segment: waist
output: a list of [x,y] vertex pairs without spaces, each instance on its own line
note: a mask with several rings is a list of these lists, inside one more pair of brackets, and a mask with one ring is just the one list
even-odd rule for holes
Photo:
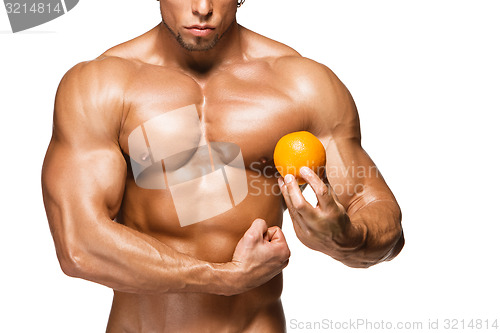
[[280,299],[283,283],[281,273],[263,285],[242,294],[231,296],[224,296],[201,293],[169,293],[158,295],[130,294],[115,291],[107,332],[173,332],[262,332],[263,327],[268,332],[285,332],[285,321]]

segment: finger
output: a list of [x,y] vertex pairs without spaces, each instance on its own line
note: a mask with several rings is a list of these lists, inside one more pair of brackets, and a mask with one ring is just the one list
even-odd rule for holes
[[269,227],[267,231],[266,235],[268,235],[268,239],[266,239],[270,241],[273,237],[276,232],[276,229],[280,227],[277,226],[271,226],[273,227]]
[[270,240],[269,229],[268,232],[267,230],[263,236],[264,241],[270,241]]
[[289,211],[294,229],[297,234],[306,234],[309,228],[304,222],[301,213],[296,210],[291,201],[287,186],[283,182],[281,178],[278,181],[281,190]]
[[303,167],[299,170],[302,177],[311,187],[316,195],[318,202],[319,208],[325,208],[331,206],[332,204],[336,204],[332,195],[333,190],[323,182],[317,174],[313,172],[309,167]]
[[267,232],[267,223],[262,219],[258,218],[254,220],[252,224],[249,228],[245,233],[245,237],[257,241],[263,238],[265,233]]
[[290,174],[287,174],[284,179],[285,180],[285,184],[288,190],[288,194],[292,205],[299,213],[303,215],[312,212],[313,208],[306,200],[304,197],[294,176]]
[[287,186],[285,185],[284,180],[281,176],[278,180],[282,194],[288,209],[292,220],[299,218],[299,214],[296,210],[291,201]]
[[280,248],[282,252],[281,253],[283,256],[283,258],[289,258],[290,256],[290,250],[287,243],[284,235],[281,229],[277,228],[275,233],[274,238],[270,241]]
[[274,228],[274,232],[270,240],[272,242],[281,242],[285,241],[286,243],[285,237],[282,231],[278,226],[275,230]]

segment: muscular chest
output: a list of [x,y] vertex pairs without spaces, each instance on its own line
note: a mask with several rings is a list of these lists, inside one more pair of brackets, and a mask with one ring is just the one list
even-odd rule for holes
[[305,113],[294,104],[293,95],[272,73],[259,68],[246,68],[216,72],[200,82],[185,74],[175,70],[155,69],[146,69],[137,76],[125,94],[126,110],[120,135],[120,144],[124,152],[130,156],[132,148],[142,160],[154,157],[152,149],[163,157],[178,154],[171,167],[178,168],[188,161],[199,148],[213,142],[228,143],[241,150],[245,168],[264,166],[263,159],[271,163],[274,146],[281,136],[287,133],[305,129],[306,124]]

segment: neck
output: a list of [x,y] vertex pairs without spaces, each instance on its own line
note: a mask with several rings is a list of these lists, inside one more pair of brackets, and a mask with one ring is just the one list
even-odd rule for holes
[[235,60],[241,59],[242,55],[241,36],[241,28],[235,20],[225,32],[220,37],[220,39],[214,47],[205,51],[190,51],[180,45],[173,34],[163,22],[157,27],[157,32],[155,45],[159,56],[164,64],[174,64],[180,67],[186,71],[202,74],[211,70],[225,63],[231,62]]

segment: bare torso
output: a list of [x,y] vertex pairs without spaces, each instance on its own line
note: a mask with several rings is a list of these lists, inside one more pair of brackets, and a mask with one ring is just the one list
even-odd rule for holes
[[[294,101],[294,90],[286,76],[277,70],[276,61],[284,57],[297,57],[293,50],[287,49],[282,45],[271,41],[245,30],[244,41],[252,44],[265,43],[269,54],[222,65],[203,76],[195,76],[178,68],[153,64],[142,58],[142,50],[154,41],[154,30],[134,40],[109,51],[103,55],[120,60],[102,59],[121,62],[131,77],[123,92],[126,103],[123,107],[119,143],[127,163],[128,171],[122,205],[115,221],[152,236],[180,252],[210,262],[230,262],[236,245],[255,218],[263,218],[269,226],[281,226],[285,206],[276,183],[275,170],[272,161],[274,146],[282,135],[295,131],[308,130],[304,111]],[[248,186],[248,193],[242,202],[223,213],[191,225],[181,226],[169,189],[163,190],[143,189],[136,184],[131,167],[128,139],[131,132],[148,120],[169,111],[194,104],[198,113],[202,137],[197,139],[209,142],[228,142],[236,144],[241,149]],[[282,273],[263,285],[243,294],[228,296],[200,293],[133,294],[115,291],[107,332],[285,332],[285,321],[280,299],[282,288]],[[168,134],[174,142],[178,128]]]
[[[290,252],[281,229],[284,209],[288,207],[296,237],[307,247],[324,253],[352,267],[366,267],[394,258],[404,245],[400,210],[392,193],[378,172],[373,174],[344,172],[345,167],[377,168],[361,146],[359,120],[354,102],[348,91],[329,68],[302,57],[289,47],[256,34],[234,23],[237,3],[231,0],[212,2],[204,1],[160,0],[163,23],[139,37],[110,49],[95,60],[76,65],[62,79],[56,96],[53,133],[42,168],[42,192],[59,262],[65,274],[102,284],[115,290],[107,332],[286,332],[286,323],[280,299],[283,285],[282,271],[287,265]],[[335,193],[313,172],[301,167],[301,174],[319,198],[316,208],[307,203],[294,177],[288,174],[279,184],[273,161],[274,147],[281,137],[294,131],[308,131],[319,138],[326,150],[326,175]],[[212,26],[199,24],[210,19]],[[167,28],[166,19],[174,28]]]

